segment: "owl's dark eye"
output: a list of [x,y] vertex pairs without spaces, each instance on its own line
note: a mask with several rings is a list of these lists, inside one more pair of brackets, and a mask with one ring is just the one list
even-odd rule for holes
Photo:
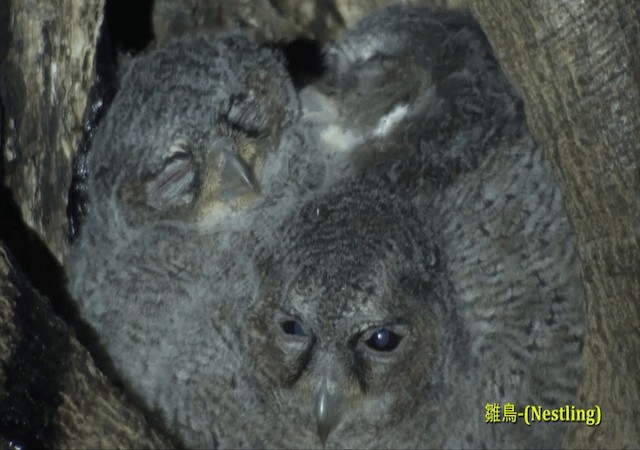
[[386,328],[381,328],[375,331],[374,331],[370,338],[366,341],[366,345],[370,348],[377,351],[385,352],[389,352],[395,349],[399,344],[402,338],[403,337],[399,335]]
[[305,330],[300,322],[296,320],[288,320],[281,322],[281,327],[284,332],[289,335],[298,336],[306,336]]

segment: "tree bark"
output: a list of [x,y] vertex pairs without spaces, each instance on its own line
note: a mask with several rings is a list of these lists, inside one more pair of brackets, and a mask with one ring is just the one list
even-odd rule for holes
[[97,38],[102,21],[103,1],[99,0],[10,0],[2,8],[8,8],[8,30],[4,30],[2,38],[8,46],[3,51],[5,80],[2,93],[4,110],[4,182],[11,190],[25,222],[38,233],[59,261],[63,262],[67,249],[67,225],[66,206],[72,172],[72,161],[82,134],[84,116],[90,90],[95,80],[94,58]]
[[471,0],[472,8],[491,42],[506,73],[523,94],[530,129],[544,148],[544,153],[561,185],[569,215],[577,237],[582,266],[582,277],[586,292],[587,333],[584,351],[585,371],[579,402],[585,406],[601,405],[603,422],[597,427],[588,427],[581,423],[573,423],[565,436],[565,446],[575,448],[605,447],[620,448],[640,445],[640,129],[640,8],[636,0],[623,0],[603,2],[559,2],[555,0],[538,0],[499,2],[488,0]]

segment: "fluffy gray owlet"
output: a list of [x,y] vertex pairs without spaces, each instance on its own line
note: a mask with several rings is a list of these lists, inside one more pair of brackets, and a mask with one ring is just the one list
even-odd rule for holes
[[563,424],[486,424],[485,403],[556,406],[574,403],[580,375],[584,301],[577,270],[577,256],[559,190],[525,128],[521,102],[498,68],[480,28],[466,15],[395,6],[373,14],[327,49],[326,79],[296,95],[277,55],[234,32],[215,37],[194,37],[170,44],[134,61],[122,79],[121,89],[99,129],[89,160],[90,213],[70,258],[70,288],[88,322],[94,326],[123,379],[187,446],[199,447],[492,447],[552,447],[560,444]]

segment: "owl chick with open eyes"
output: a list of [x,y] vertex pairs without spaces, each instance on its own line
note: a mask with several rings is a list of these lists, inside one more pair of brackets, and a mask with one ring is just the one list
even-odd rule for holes
[[97,133],[89,159],[89,214],[69,259],[70,288],[84,317],[96,330],[124,384],[188,447],[355,448],[497,448],[558,447],[564,424],[486,424],[485,403],[556,407],[574,403],[581,370],[581,344],[584,331],[583,302],[576,251],[559,190],[525,126],[521,101],[500,70],[478,25],[468,15],[395,5],[371,15],[326,50],[327,73],[319,83],[296,93],[277,50],[255,44],[239,32],[190,37],[171,43],[134,60],[122,78],[120,90]]

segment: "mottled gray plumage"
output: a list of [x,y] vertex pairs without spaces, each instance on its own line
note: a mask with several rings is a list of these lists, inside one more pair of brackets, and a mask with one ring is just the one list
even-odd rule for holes
[[198,447],[390,447],[558,447],[565,426],[561,424],[486,424],[483,407],[489,402],[559,406],[575,403],[580,375],[584,314],[576,251],[559,189],[526,129],[521,101],[498,67],[484,36],[469,15],[398,6],[376,12],[326,49],[327,72],[321,81],[296,94],[277,51],[257,46],[239,32],[185,38],[135,59],[122,78],[121,88],[97,134],[89,158],[89,215],[69,261],[70,288],[86,320],[94,327],[124,381],[186,445]]

